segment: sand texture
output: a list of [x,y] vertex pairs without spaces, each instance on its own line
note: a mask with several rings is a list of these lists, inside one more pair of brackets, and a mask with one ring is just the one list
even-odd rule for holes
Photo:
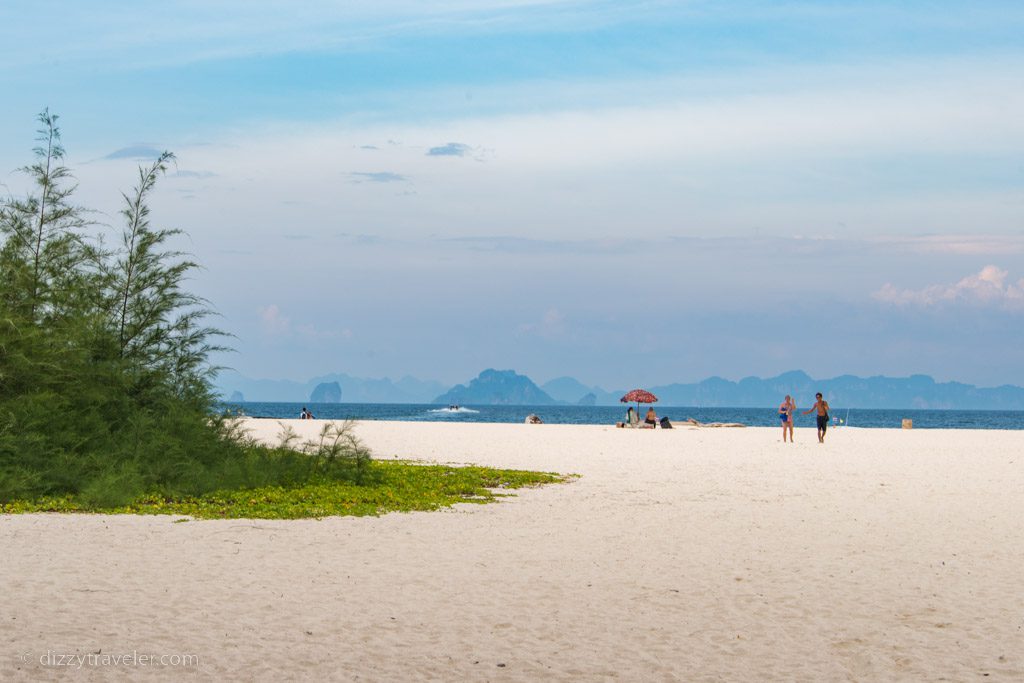
[[[546,680],[709,681],[1024,680],[1024,432],[835,429],[821,446],[810,429],[799,429],[796,444],[782,444],[778,429],[621,430],[592,426],[364,422],[357,429],[378,458],[398,457],[577,473],[576,482],[528,490],[494,505],[464,505],[442,512],[294,521],[175,521],[175,517],[20,515],[0,517],[0,643],[0,680],[171,680],[542,681]],[[195,654],[199,666],[84,666],[74,672],[38,664],[46,652]],[[268,438],[278,430],[278,421],[251,421],[252,428]],[[323,423],[288,421],[311,434]]]

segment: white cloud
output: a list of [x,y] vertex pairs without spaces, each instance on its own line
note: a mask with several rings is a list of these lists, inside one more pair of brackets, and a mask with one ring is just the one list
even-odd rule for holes
[[[190,148],[179,153],[182,163],[214,173],[196,191],[195,208],[166,206],[168,221],[194,232],[224,233],[241,224],[252,238],[278,233],[281,225],[299,225],[404,238],[469,234],[557,240],[632,238],[649,235],[806,234],[849,236],[985,232],[993,234],[1020,230],[1020,190],[991,162],[1024,145],[1024,90],[1010,87],[1009,66],[994,74],[938,63],[933,78],[916,80],[916,69],[865,70],[854,83],[843,70],[821,69],[816,78],[801,70],[780,70],[768,82],[778,87],[758,95],[746,94],[748,80],[738,76],[729,91],[694,98],[685,83],[670,79],[646,82],[644,90],[668,93],[673,100],[647,105],[419,122],[252,123],[220,138],[221,144]],[[444,140],[469,140],[491,151],[487,164],[440,163],[425,152]],[[111,195],[109,174],[102,168],[79,168],[83,203],[114,212],[100,202]],[[366,192],[370,184],[336,183],[339,176],[368,181],[416,179],[416,195],[398,197],[392,192]],[[997,245],[934,239],[931,248],[945,253],[1003,253]],[[995,174],[998,182],[979,186],[970,164],[977,162]],[[370,152],[357,148],[368,140],[404,140]],[[281,206],[281,197],[304,197],[303,207]],[[510,86],[496,99],[518,101],[516,86]],[[209,215],[232,216],[208,227]],[[95,199],[87,194],[94,186],[103,192]],[[385,168],[388,175],[359,175]],[[894,159],[902,170],[888,171]]]
[[290,317],[281,311],[278,305],[272,304],[260,309],[259,314],[261,328],[266,335],[276,337],[286,337],[290,339],[311,342],[351,341],[356,336],[351,329],[347,328],[338,330],[330,329],[323,329],[312,323],[293,323]]
[[295,328],[296,335],[308,341],[313,342],[347,341],[354,339],[354,334],[350,329],[336,330],[326,330],[318,328],[316,325],[310,323],[299,325]]
[[260,309],[259,314],[261,327],[266,334],[276,336],[288,334],[291,328],[291,323],[290,318],[282,313],[279,307],[275,303]]
[[983,235],[950,234],[903,237],[887,237],[875,238],[870,241],[880,247],[885,248],[896,247],[917,253],[930,254],[943,254],[959,256],[1000,256],[1024,254],[1024,235]]
[[552,307],[546,311],[539,322],[525,323],[518,326],[517,331],[519,335],[535,335],[546,339],[550,339],[563,336],[566,332],[566,319],[564,313]]
[[976,274],[968,276],[953,284],[938,284],[915,290],[911,289],[899,289],[889,282],[872,295],[876,300],[900,306],[919,306],[928,307],[946,303],[962,303],[967,305],[997,307],[1016,310],[1024,310],[1024,277],[1014,283],[1007,281],[1008,272],[994,265],[987,265]]

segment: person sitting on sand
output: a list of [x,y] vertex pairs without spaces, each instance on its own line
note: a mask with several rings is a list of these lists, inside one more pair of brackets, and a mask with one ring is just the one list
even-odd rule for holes
[[648,425],[652,428],[656,427],[658,420],[655,411],[652,406],[648,410],[645,417],[645,425]]
[[823,444],[829,421],[829,404],[823,400],[823,396],[820,392],[816,394],[816,402],[812,408],[802,413],[805,415],[815,411],[817,412],[816,420],[817,422],[817,433],[819,442]]
[[796,411],[796,407],[791,396],[787,395],[779,408],[779,418],[781,423],[783,435],[783,441],[787,442],[787,431],[788,429],[789,442],[793,443],[793,423]]

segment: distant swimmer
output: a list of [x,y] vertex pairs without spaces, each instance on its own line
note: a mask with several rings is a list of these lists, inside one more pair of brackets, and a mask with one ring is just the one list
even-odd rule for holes
[[779,418],[781,423],[783,436],[783,441],[787,442],[787,429],[790,444],[793,442],[793,423],[796,411],[796,407],[791,396],[786,395],[783,402],[779,408]]
[[805,415],[816,411],[817,432],[819,443],[824,443],[825,436],[829,422],[829,404],[824,400],[821,393],[816,393],[816,402],[812,408],[802,413]]

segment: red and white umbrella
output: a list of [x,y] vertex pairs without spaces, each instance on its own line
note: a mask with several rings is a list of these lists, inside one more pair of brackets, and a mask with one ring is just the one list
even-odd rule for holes
[[620,402],[628,403],[635,402],[637,403],[637,413],[639,413],[639,403],[654,403],[658,401],[657,397],[648,391],[641,389],[635,389],[628,392],[620,399]]

